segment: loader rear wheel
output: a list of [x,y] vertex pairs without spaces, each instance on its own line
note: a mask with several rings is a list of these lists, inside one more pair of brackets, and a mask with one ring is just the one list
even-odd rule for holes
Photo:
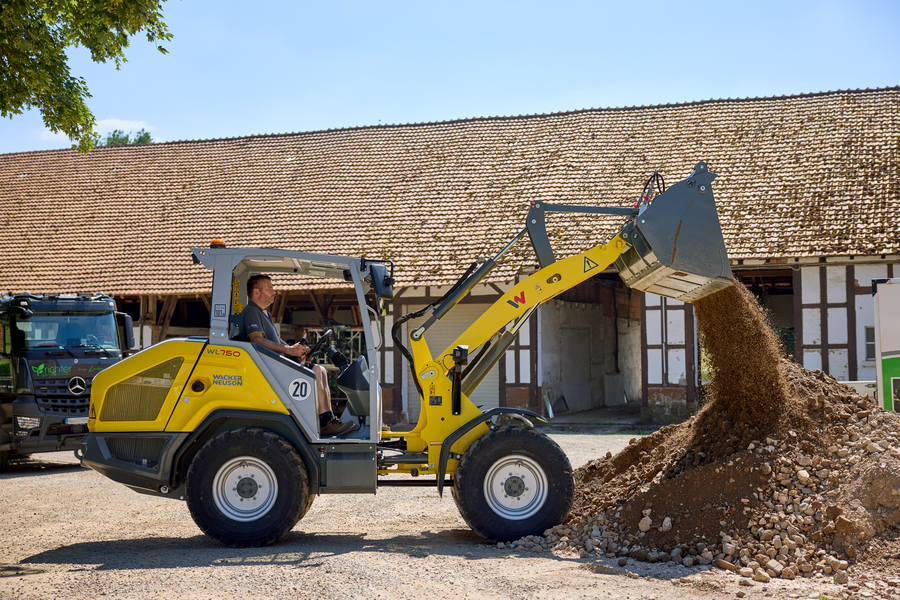
[[564,452],[552,439],[534,429],[518,427],[503,427],[495,430],[476,440],[463,455],[454,478],[454,497],[463,518],[475,532],[491,541],[507,541],[530,535],[541,535],[546,529],[562,522],[571,508],[574,498],[574,477],[572,468]]
[[198,452],[191,462],[187,477],[186,498],[192,518],[204,533],[229,547],[259,547],[274,542],[292,529],[309,508],[310,498],[307,473],[300,456],[287,440],[272,432],[261,428],[241,428],[225,432],[207,442]]

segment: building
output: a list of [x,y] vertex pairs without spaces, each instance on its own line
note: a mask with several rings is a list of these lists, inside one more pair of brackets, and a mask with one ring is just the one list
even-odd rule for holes
[[[701,159],[719,176],[713,187],[733,271],[764,300],[797,360],[843,379],[873,378],[868,336],[873,319],[869,288],[873,278],[898,276],[900,189],[900,87],[561,113],[103,148],[84,156],[68,150],[0,155],[0,205],[5,223],[0,236],[0,290],[35,292],[102,291],[113,294],[139,324],[141,343],[202,331],[209,309],[210,272],[192,265],[187,248],[219,238],[234,246],[263,246],[395,260],[398,294],[383,323],[387,333],[398,316],[438,298],[478,256],[494,254],[522,228],[529,201],[630,207],[655,168],[671,181],[682,180]],[[576,410],[640,401],[645,417],[673,421],[696,407],[698,354],[692,307],[628,290],[609,269],[544,306],[476,393],[476,403]],[[335,322],[350,326],[360,321],[344,283],[281,279],[274,314],[286,338],[296,335],[294,328]],[[432,334],[435,347],[537,265],[528,245],[522,243]],[[583,217],[551,219],[548,229],[558,255],[571,255],[616,235],[622,217]],[[386,419],[417,418],[418,404],[410,395],[405,366],[388,333],[381,353]]]

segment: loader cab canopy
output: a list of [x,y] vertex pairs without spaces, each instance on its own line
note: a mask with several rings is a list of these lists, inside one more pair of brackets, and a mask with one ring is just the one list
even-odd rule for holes
[[246,303],[246,282],[250,276],[258,274],[282,274],[339,280],[353,283],[360,308],[365,312],[365,295],[371,291],[377,299],[393,299],[393,265],[392,261],[318,254],[295,251],[266,248],[228,248],[221,244],[211,244],[210,248],[191,248],[192,259],[195,264],[200,264],[213,271],[213,283],[210,322],[210,339],[228,339],[236,334],[235,324],[240,322],[236,319]]

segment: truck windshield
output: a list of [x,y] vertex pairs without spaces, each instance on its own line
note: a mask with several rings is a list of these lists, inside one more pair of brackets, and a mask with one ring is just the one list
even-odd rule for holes
[[24,349],[63,347],[94,347],[106,349],[118,348],[115,315],[110,312],[95,312],[67,311],[65,312],[54,312],[36,313],[27,321],[16,320],[14,324],[18,345]]

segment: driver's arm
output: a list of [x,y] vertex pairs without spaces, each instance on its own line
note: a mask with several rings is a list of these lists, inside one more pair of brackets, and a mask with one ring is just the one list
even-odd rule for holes
[[310,347],[300,344],[288,345],[282,344],[268,340],[261,332],[255,332],[248,335],[250,341],[275,352],[297,357],[302,358],[309,352]]

